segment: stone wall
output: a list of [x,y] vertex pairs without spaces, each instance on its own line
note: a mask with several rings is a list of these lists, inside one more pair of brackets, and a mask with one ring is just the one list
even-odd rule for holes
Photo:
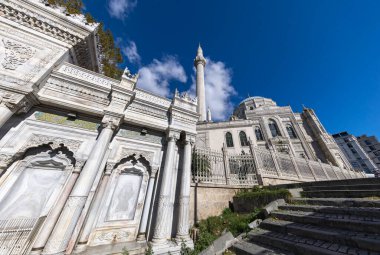
[[[191,184],[190,205],[190,224],[193,225],[195,221],[199,221],[208,217],[212,216],[216,216],[222,213],[224,209],[229,207],[229,203],[232,203],[232,199],[236,192],[242,188],[240,187],[228,185],[230,186],[226,187],[225,185],[209,184]],[[198,213],[195,216],[195,210]]]

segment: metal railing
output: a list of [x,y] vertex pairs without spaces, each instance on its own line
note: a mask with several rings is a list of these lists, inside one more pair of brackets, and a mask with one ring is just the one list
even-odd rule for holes
[[0,220],[0,255],[17,255],[26,254],[29,252],[30,246],[35,235],[38,231],[44,219],[42,218],[21,218],[23,219],[18,219]]
[[264,179],[278,179],[301,182],[327,180],[358,178],[362,178],[366,176],[362,173],[351,169],[345,169],[318,161],[314,161],[303,158],[297,158],[293,156],[261,148],[250,146],[251,153],[247,154],[229,154],[226,149],[218,151],[202,148],[194,148],[192,160],[192,173],[194,182],[233,185],[251,186],[260,184],[265,185],[262,180]]

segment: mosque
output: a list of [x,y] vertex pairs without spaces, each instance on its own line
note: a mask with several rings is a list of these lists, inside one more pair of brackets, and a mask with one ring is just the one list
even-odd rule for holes
[[[193,242],[189,235],[192,217],[190,211],[194,212],[192,187],[194,181],[201,182],[202,169],[194,167],[194,151],[198,148],[206,153],[210,150],[221,151],[225,159],[235,154],[234,161],[223,165],[231,171],[219,178],[214,164],[208,166],[206,177],[230,184],[229,180],[238,181],[237,185],[262,185],[279,180],[283,182],[307,181],[320,179],[349,178],[361,177],[360,173],[354,172],[334,141],[321,124],[313,110],[305,108],[302,113],[294,113],[289,106],[279,107],[273,100],[259,97],[250,97],[240,103],[229,122],[213,122],[207,118],[204,73],[207,64],[200,47],[194,62],[196,69],[197,99],[177,91],[171,100],[137,88],[138,75],[125,71],[120,81],[102,75],[101,54],[98,44],[97,24],[88,24],[81,15],[70,15],[39,0],[3,0],[0,4],[0,246],[0,254],[116,254],[127,248],[129,254],[144,254],[149,242],[155,254],[178,254],[183,241],[192,248]],[[240,156],[252,165],[236,166]],[[240,174],[242,169],[250,174]]]

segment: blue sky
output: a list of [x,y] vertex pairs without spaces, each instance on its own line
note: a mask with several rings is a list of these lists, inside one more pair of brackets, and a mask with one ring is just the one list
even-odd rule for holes
[[262,96],[271,98],[281,105],[291,105],[294,111],[302,110],[302,104],[315,110],[320,119],[330,133],[345,131],[358,135],[364,134],[380,136],[380,122],[379,118],[380,98],[380,1],[306,0],[297,1],[209,0],[180,1],[176,0],[84,0],[86,10],[105,23],[106,27],[111,29],[124,53],[125,64],[133,72],[139,72],[141,76],[138,86],[169,97],[176,87],[181,91],[189,90],[193,84],[194,71],[193,64],[197,46],[200,41],[208,61],[206,68],[206,85],[210,94],[208,103],[213,112],[213,116],[219,119],[228,118],[234,106],[247,96]]

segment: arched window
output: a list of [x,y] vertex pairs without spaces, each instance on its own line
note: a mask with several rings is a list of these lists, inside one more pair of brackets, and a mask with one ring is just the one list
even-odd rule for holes
[[239,135],[241,146],[249,146],[248,140],[245,132],[244,131],[240,131]]
[[255,133],[257,142],[258,141],[262,141],[264,140],[263,135],[261,131],[260,127],[255,127]]
[[277,125],[275,121],[273,120],[269,120],[269,124],[268,124],[272,137],[282,136],[281,135],[281,133],[280,133]]
[[230,132],[227,132],[225,136],[226,139],[226,143],[227,147],[234,147],[232,135]]
[[291,125],[287,125],[286,128],[287,131],[290,138],[292,139],[296,139],[297,137],[296,133],[295,132],[295,131]]

